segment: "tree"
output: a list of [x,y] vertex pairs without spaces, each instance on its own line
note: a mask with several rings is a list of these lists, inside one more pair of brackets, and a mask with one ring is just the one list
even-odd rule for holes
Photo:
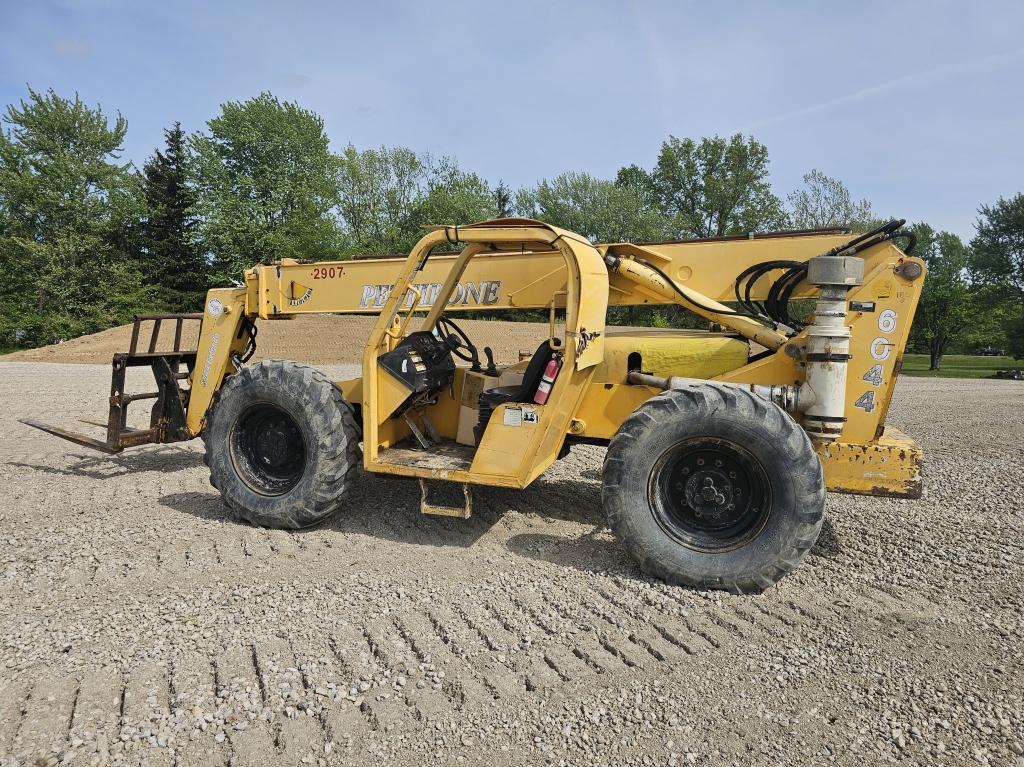
[[414,203],[405,227],[406,237],[403,250],[409,250],[425,233],[425,226],[440,224],[463,224],[483,221],[497,217],[495,196],[486,181],[476,174],[462,171],[454,160],[442,157],[438,162],[431,162],[424,194]]
[[426,162],[409,149],[398,147],[359,151],[349,144],[340,156],[336,176],[340,213],[349,241],[348,248],[349,252],[373,255],[385,255],[403,252],[409,229],[408,223],[414,208],[422,194],[428,171]]
[[237,280],[244,269],[260,261],[285,257],[316,259],[336,257],[343,244],[340,229],[332,211],[339,201],[335,173],[337,160],[330,152],[322,118],[292,102],[281,102],[268,92],[243,102],[228,102],[221,105],[221,114],[207,122],[209,134],[194,134],[191,139],[196,195],[195,212],[199,215],[201,240],[212,256],[218,281]]
[[616,186],[632,190],[647,207],[657,208],[657,197],[651,173],[635,164],[618,169],[615,181]]
[[1020,313],[1018,306],[1018,314],[1007,321],[1005,328],[1007,343],[1007,353],[1016,360],[1024,359],[1024,313]]
[[563,173],[549,181],[544,179],[533,189],[522,189],[517,196],[517,207],[522,215],[540,219],[546,222],[578,233],[596,242],[610,242],[625,241],[637,242],[664,239],[668,223],[660,213],[648,206],[643,198],[634,188],[595,178],[585,173]]
[[969,252],[960,238],[948,232],[937,232],[928,224],[921,223],[911,226],[919,241],[914,253],[924,260],[929,270],[918,306],[911,332],[911,342],[924,347],[929,355],[929,370],[940,370],[943,356],[954,342],[965,343],[983,330],[987,299],[968,279]]
[[505,184],[503,180],[499,180],[498,184],[493,191],[495,212],[496,218],[505,218],[513,216],[514,212],[514,204],[513,195],[511,189]]
[[76,95],[73,100],[62,98],[52,90],[42,93],[29,89],[29,98],[7,108],[3,121],[7,128],[0,133],[0,194],[3,228],[0,232],[0,334],[11,336],[18,330],[29,343],[45,343],[93,331],[126,321],[149,301],[129,252],[130,236],[141,211],[140,194],[128,164],[118,163],[128,123],[119,113],[112,126],[100,107],[90,108]]
[[973,265],[974,272],[979,280],[1002,291],[1008,297],[1024,301],[1024,194],[1019,194],[1009,199],[1000,198],[994,205],[981,205],[976,226],[976,234],[970,243],[974,254]]
[[988,287],[994,294],[1006,319],[1004,327],[1008,350],[1016,359],[1024,358],[1024,193],[1008,199],[1001,198],[993,205],[982,205],[971,247],[973,254],[972,273],[978,282]]
[[736,134],[727,140],[720,137],[702,138],[698,144],[689,138],[681,140],[673,136],[663,143],[652,177],[654,193],[662,212],[671,219],[675,237],[709,237],[779,229],[785,226],[786,218],[781,202],[771,191],[768,179],[768,155],[766,147],[755,140]]
[[196,197],[188,182],[189,153],[184,132],[178,122],[173,128],[165,131],[165,151],[157,150],[145,164],[139,179],[146,204],[145,216],[141,223],[139,237],[145,281],[153,287],[159,308],[166,311],[195,311],[202,306],[205,293],[211,285],[209,263],[197,243],[197,222],[192,212]]
[[799,229],[832,228],[846,228],[858,231],[868,231],[872,226],[874,219],[870,203],[865,199],[854,201],[849,191],[841,181],[830,177],[818,170],[814,169],[803,176],[804,188],[793,192],[788,197],[791,225]]

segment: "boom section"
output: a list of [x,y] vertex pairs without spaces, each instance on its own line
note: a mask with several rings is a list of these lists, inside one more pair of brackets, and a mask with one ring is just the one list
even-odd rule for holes
[[[331,313],[379,314],[386,306],[405,258],[358,259],[345,261],[303,262],[286,258],[275,264],[255,266],[246,272],[246,314],[266,319],[302,314]],[[635,245],[598,245],[599,251],[639,250],[684,289],[716,301],[732,301],[735,277],[751,266],[769,260],[805,261],[849,240],[850,234],[831,232],[823,233],[798,233]],[[557,248],[504,248],[501,242],[481,243],[482,250],[470,261],[445,302],[444,311],[550,308],[553,286],[566,284],[568,277],[564,258]],[[434,308],[459,255],[455,252],[434,252],[416,274],[413,286],[419,294],[418,309]],[[664,305],[677,302],[674,298],[643,288],[627,276],[610,274],[608,306]],[[888,256],[883,248],[864,253],[868,270]],[[767,280],[753,286],[751,298],[763,301],[768,287]],[[793,292],[796,298],[813,296],[816,290],[805,284]],[[405,307],[411,306],[413,293],[406,294]],[[565,306],[563,295],[556,305]],[[440,248],[448,245],[443,236]]]

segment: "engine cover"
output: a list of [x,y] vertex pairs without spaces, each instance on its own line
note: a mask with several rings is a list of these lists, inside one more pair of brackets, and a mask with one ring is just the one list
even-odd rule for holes
[[413,394],[420,393],[444,387],[453,379],[455,364],[451,354],[453,341],[446,343],[437,338],[432,332],[420,331],[411,334],[401,341],[396,348],[379,356],[377,361],[389,373],[410,389]]

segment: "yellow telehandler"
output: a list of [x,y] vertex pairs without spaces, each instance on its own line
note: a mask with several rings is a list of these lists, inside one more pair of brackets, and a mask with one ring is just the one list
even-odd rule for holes
[[[919,497],[921,449],[884,423],[926,270],[912,254],[914,240],[895,220],[859,236],[842,230],[800,231],[649,244],[595,244],[571,232],[530,219],[502,219],[464,226],[439,226],[429,231],[405,258],[312,263],[286,258],[247,269],[242,287],[210,290],[202,314],[138,317],[128,353],[115,355],[106,441],[35,422],[25,422],[82,445],[113,453],[130,446],[203,438],[212,482],[235,515],[253,524],[294,530],[315,525],[341,510],[358,466],[375,474],[419,479],[424,513],[470,517],[473,485],[525,488],[575,444],[606,444],[602,497],[609,525],[644,571],[673,583],[750,593],[768,587],[797,565],[819,536],[826,491]],[[305,313],[369,313],[378,315],[362,354],[362,376],[340,382],[290,360],[247,364],[255,350],[257,321],[286,320]],[[501,367],[451,319],[456,311],[547,308],[550,331],[520,363]],[[708,331],[606,327],[607,307],[677,304],[714,323]],[[125,370],[137,366],[152,367],[158,391],[145,394],[125,393]],[[128,427],[127,406],[141,398],[154,399],[148,430]],[[201,321],[198,348],[181,350],[182,324]],[[162,322],[175,327],[172,348],[157,348]],[[814,308],[806,319],[792,308],[798,299]],[[150,342],[139,345],[140,328],[152,321]]]

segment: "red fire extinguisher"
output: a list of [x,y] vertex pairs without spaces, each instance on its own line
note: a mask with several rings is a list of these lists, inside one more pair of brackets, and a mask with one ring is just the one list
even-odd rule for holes
[[562,355],[555,353],[549,361],[545,369],[533,399],[534,403],[543,405],[547,401],[553,384],[557,376],[562,364]]

